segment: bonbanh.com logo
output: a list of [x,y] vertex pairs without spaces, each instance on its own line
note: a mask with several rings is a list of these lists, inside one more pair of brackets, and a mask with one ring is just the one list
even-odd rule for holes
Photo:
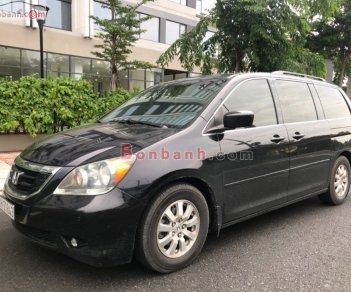
[[0,18],[29,18],[33,20],[38,18],[42,18],[45,17],[46,13],[41,11],[38,11],[34,9],[30,9],[32,10],[26,12],[22,12],[22,10],[18,10],[17,12],[5,11],[1,10],[1,6],[0,9]]

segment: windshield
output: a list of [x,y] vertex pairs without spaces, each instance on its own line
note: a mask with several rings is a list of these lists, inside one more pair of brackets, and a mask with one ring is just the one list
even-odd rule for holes
[[190,124],[204,109],[208,104],[218,93],[224,86],[229,78],[221,77],[202,78],[190,79],[167,83],[153,87],[137,95],[115,109],[102,118],[99,122],[117,122],[134,124],[138,123],[162,127],[183,128]]

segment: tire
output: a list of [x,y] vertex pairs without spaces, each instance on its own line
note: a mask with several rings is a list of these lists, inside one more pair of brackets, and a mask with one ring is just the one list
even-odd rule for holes
[[350,187],[351,177],[350,164],[348,160],[345,156],[341,156],[336,160],[332,169],[330,177],[329,188],[326,193],[319,196],[320,200],[325,203],[331,205],[339,205],[344,203],[349,193]]
[[206,200],[200,191],[192,185],[186,184],[176,184],[165,189],[152,201],[143,218],[139,228],[137,237],[136,254],[137,259],[144,265],[149,268],[160,273],[170,273],[184,268],[192,263],[200,253],[206,240],[209,227],[209,212]]

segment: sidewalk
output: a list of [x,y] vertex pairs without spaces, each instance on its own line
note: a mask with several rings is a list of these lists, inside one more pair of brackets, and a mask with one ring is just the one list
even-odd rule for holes
[[2,192],[5,182],[5,181],[7,177],[11,167],[9,165],[2,161],[0,161],[0,193]]
[[19,153],[17,152],[12,152],[10,153],[0,153],[0,193],[2,192],[4,185],[6,179],[9,173],[11,166],[10,166]]

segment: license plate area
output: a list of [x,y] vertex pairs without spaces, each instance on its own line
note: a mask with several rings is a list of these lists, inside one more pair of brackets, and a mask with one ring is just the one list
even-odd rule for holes
[[13,220],[15,220],[15,205],[14,205],[9,202],[4,198],[1,195],[0,197],[0,210],[1,210]]

